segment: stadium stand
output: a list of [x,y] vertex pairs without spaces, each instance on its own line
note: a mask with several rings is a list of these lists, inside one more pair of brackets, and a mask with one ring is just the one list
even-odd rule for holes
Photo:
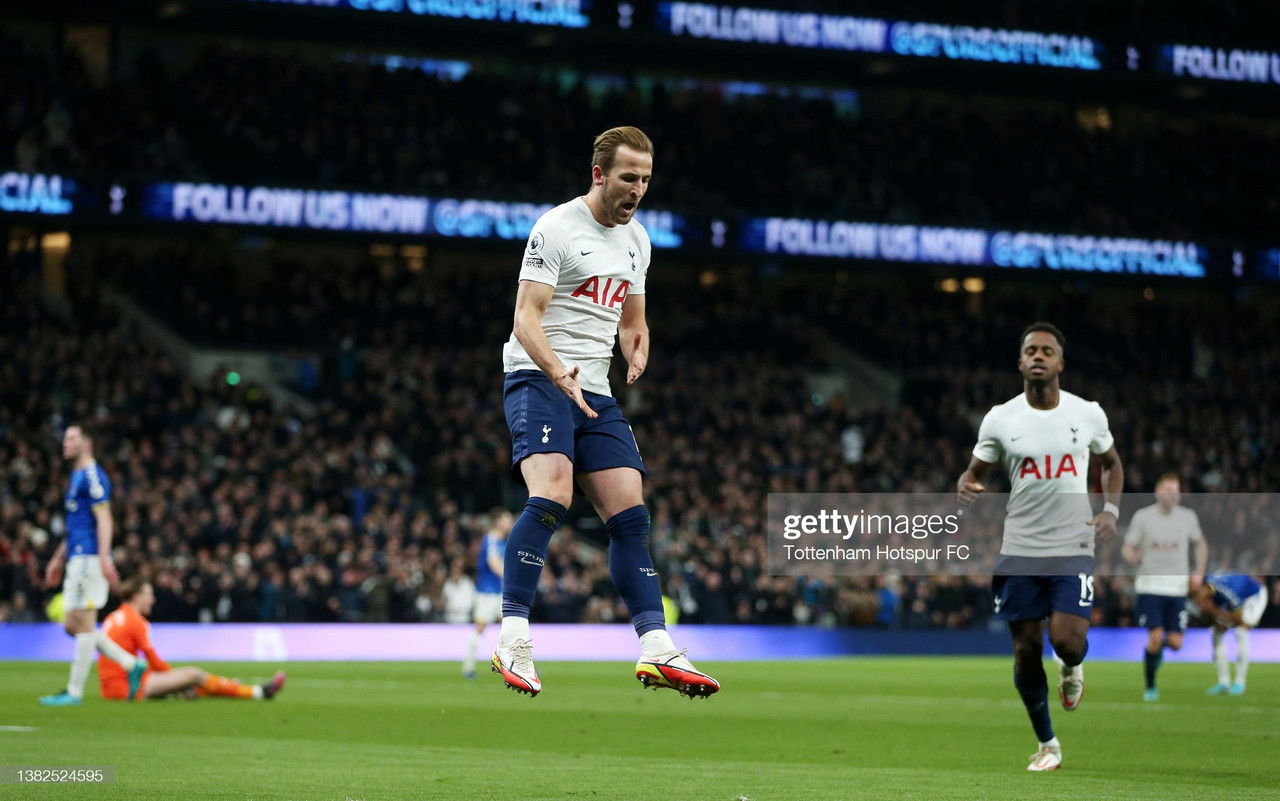
[[[581,187],[583,134],[642,114],[661,152],[657,180],[664,209],[968,225],[988,224],[1186,239],[1210,231],[1215,239],[1267,235],[1280,208],[1280,125],[1266,116],[1202,113],[1194,126],[1168,109],[1059,100],[1014,101],[1007,98],[888,89],[814,97],[776,91],[745,95],[722,82],[646,75],[628,83],[603,74],[485,62],[458,78],[346,60],[339,50],[302,60],[294,52],[208,47],[162,58],[150,50],[139,55],[128,76],[97,86],[72,52],[52,59],[11,41],[0,64],[6,124],[0,128],[0,151],[23,170],[126,170],[137,176],[433,192],[541,202]],[[785,159],[755,158],[765,152],[786,153]],[[1254,202],[1232,202],[1246,193]]]
[[[963,467],[981,413],[1017,391],[1009,339],[1029,317],[1072,311],[1069,356],[1081,393],[1102,400],[1126,449],[1128,482],[1136,492],[1165,470],[1177,470],[1193,490],[1261,489],[1276,481],[1274,402],[1275,309],[1223,308],[1210,315],[1176,303],[1152,304],[1133,291],[1127,301],[1066,295],[1031,312],[1025,295],[991,296],[981,316],[972,315],[969,298],[901,285],[879,293],[856,287],[817,295],[804,286],[654,288],[652,301],[659,346],[641,391],[623,395],[647,460],[655,558],[686,621],[953,627],[984,626],[987,590],[982,581],[896,577],[800,581],[764,575],[764,494],[771,491],[947,491]],[[53,447],[66,421],[102,415],[109,448],[100,458],[117,480],[122,570],[146,560],[157,577],[157,620],[437,620],[443,615],[442,585],[454,560],[472,564],[485,510],[519,498],[510,478],[496,364],[511,286],[499,280],[471,282],[465,303],[450,299],[453,279],[404,274],[364,292],[344,293],[349,275],[312,270],[313,281],[281,282],[258,317],[287,319],[289,308],[306,308],[363,342],[361,320],[387,323],[316,389],[317,414],[275,408],[257,386],[191,381],[152,345],[118,328],[109,310],[84,316],[92,322],[68,327],[26,305],[5,304],[5,350],[19,355],[7,366],[0,462],[5,463],[3,556],[8,566],[0,590],[8,615],[42,597],[36,566],[58,540],[57,489],[66,477]],[[558,535],[543,581],[537,614],[556,621],[626,619],[591,531]],[[850,408],[840,396],[814,403],[803,358],[825,336],[862,349],[905,377],[900,408]],[[1099,583],[1099,623],[1131,623],[1131,589],[1122,579]],[[167,252],[148,275],[180,275]],[[865,443],[855,459],[841,445],[850,429]],[[1148,357],[1155,350],[1187,355],[1180,361]],[[1118,392],[1117,386],[1146,386],[1145,394]],[[1233,317],[1254,325],[1220,326]],[[291,262],[280,273],[302,275]]]

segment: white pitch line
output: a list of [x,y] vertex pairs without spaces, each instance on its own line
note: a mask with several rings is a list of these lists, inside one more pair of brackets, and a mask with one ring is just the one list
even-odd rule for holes
[[14,732],[25,733],[39,731],[36,727],[9,725],[0,725],[0,732]]

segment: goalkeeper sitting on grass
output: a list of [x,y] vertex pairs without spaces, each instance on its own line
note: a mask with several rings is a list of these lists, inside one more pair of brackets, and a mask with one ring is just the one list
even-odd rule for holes
[[[155,603],[154,588],[145,578],[134,576],[120,584],[121,606],[104,620],[102,631],[111,639],[131,654],[144,653],[149,668],[144,675],[136,698],[157,698],[176,693],[249,699],[271,699],[284,687],[285,673],[279,670],[268,683],[259,686],[242,684],[235,680],[222,677],[193,666],[172,668],[158,656],[151,643],[150,626],[146,619]],[[98,665],[102,698],[113,700],[129,699],[128,679],[123,669],[109,659],[101,657]]]

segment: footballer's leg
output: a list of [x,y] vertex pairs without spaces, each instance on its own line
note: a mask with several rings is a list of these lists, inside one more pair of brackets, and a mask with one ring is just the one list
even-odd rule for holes
[[[1188,620],[1183,598],[1179,596],[1160,597],[1161,610],[1158,622],[1164,625],[1150,631],[1145,660],[1149,663],[1154,661],[1154,665],[1148,668],[1147,689],[1144,695],[1144,701],[1159,701],[1159,696],[1155,683],[1155,675],[1163,661],[1163,650],[1167,648],[1175,652],[1181,649]],[[1151,660],[1150,655],[1154,649],[1158,655],[1155,660]],[[1157,632],[1163,633],[1161,637],[1156,636]]]
[[141,698],[161,698],[173,693],[197,687],[203,682],[207,674],[199,668],[193,667],[181,667],[166,671],[153,671],[147,675],[146,680],[142,686]]
[[1152,594],[1139,593],[1136,600],[1136,610],[1139,627],[1147,629],[1148,637],[1143,649],[1144,701],[1151,702],[1160,700],[1156,687],[1156,674],[1162,660],[1164,642],[1163,607],[1160,597]]
[[474,628],[468,641],[467,654],[462,666],[462,671],[464,678],[473,679],[476,677],[475,668],[475,654],[487,623],[480,619],[477,612],[477,617],[474,623]]
[[47,705],[71,705],[80,703],[83,698],[85,685],[92,668],[96,650],[95,635],[97,612],[93,609],[80,608],[65,610],[64,630],[73,638],[75,645],[75,652],[66,689],[62,694],[41,698],[41,703]]
[[236,680],[209,673],[198,667],[187,666],[148,674],[144,687],[145,698],[159,698],[173,693],[192,689],[200,696],[263,700],[273,698],[284,686],[285,678],[283,671],[278,671],[271,681],[263,685],[245,685]]
[[563,522],[572,499],[574,427],[569,401],[542,372],[526,370],[507,374],[504,386],[504,408],[512,439],[512,462],[529,491],[529,499],[508,535],[504,561],[501,624],[498,646],[491,660],[491,668],[512,690],[533,696],[541,692],[541,682],[532,658],[529,616],[551,537]]
[[1246,625],[1235,626],[1235,633],[1237,644],[1237,650],[1235,682],[1230,686],[1229,695],[1243,695],[1245,691],[1249,661],[1249,646],[1250,628]]
[[673,689],[689,698],[708,697],[721,688],[715,679],[695,668],[682,651],[677,649],[666,629],[660,582],[649,551],[650,517],[643,501],[643,465],[630,427],[624,419],[615,399],[592,395],[589,402],[599,415],[595,420],[585,421],[580,430],[575,457],[579,485],[605,523],[609,538],[609,562],[611,577],[626,605],[640,641],[642,655],[636,666],[636,677],[646,687]]
[[65,613],[64,629],[75,641],[75,653],[66,690],[61,693],[40,698],[40,703],[52,706],[81,704],[86,682],[93,665],[95,649],[119,664],[126,671],[130,697],[134,697],[146,668],[145,662],[128,653],[97,628],[97,611],[107,603],[109,586],[96,557],[73,557],[68,564],[63,586],[64,598],[71,599]]
[[502,619],[498,645],[491,662],[491,669],[500,675],[510,689],[533,696],[541,692],[541,683],[532,656],[529,616],[551,537],[563,521],[572,498],[572,465],[566,455],[555,453],[532,454],[521,463],[521,470],[531,494],[525,508],[510,532],[504,558]]
[[1144,701],[1151,702],[1158,701],[1159,697],[1156,685],[1156,674],[1161,663],[1165,639],[1165,630],[1160,625],[1148,628],[1148,639],[1144,652],[1144,676],[1145,680]]
[[1031,758],[1028,770],[1036,772],[1054,770],[1062,763],[1061,745],[1054,734],[1049,712],[1047,679],[1043,665],[1043,620],[1049,614],[1048,582],[1042,576],[1012,575],[1019,565],[1018,560],[1001,556],[995,565],[992,586],[995,619],[1007,622],[1010,630],[1014,655],[1014,683],[1037,737],[1038,751]]
[[1242,695],[1245,691],[1249,661],[1250,629],[1259,623],[1267,605],[1267,595],[1264,590],[1244,600],[1241,609],[1241,623],[1235,627],[1237,643],[1236,678],[1229,691],[1231,695]]
[[1055,566],[1053,575],[1047,577],[1050,594],[1050,615],[1048,637],[1059,664],[1059,697],[1065,711],[1073,711],[1079,707],[1085,689],[1083,663],[1088,650],[1087,636],[1093,609],[1094,584],[1093,575],[1094,561],[1092,557],[1073,558]]
[[1014,682],[1035,731],[1040,750],[1031,758],[1028,770],[1037,772],[1057,769],[1062,761],[1061,746],[1053,731],[1048,704],[1048,684],[1043,665],[1043,623],[1038,620],[1011,621],[1009,625],[1013,641],[1014,659]]
[[1059,697],[1065,711],[1073,711],[1079,708],[1085,689],[1083,663],[1088,647],[1087,636],[1090,620],[1075,614],[1054,611],[1050,618],[1049,629],[1050,644],[1061,661],[1059,668]]
[[1230,671],[1226,653],[1224,638],[1227,627],[1215,624],[1212,630],[1212,653],[1218,679],[1216,684],[1205,692],[1209,695],[1218,695],[1227,694],[1230,688]]

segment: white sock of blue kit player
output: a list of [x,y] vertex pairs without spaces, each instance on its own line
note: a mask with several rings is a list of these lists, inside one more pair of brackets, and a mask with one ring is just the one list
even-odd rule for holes
[[1214,663],[1217,669],[1218,683],[1223,685],[1227,685],[1231,683],[1229,668],[1224,641],[1224,632],[1216,628],[1212,631],[1213,655]]
[[475,660],[475,656],[481,636],[479,632],[473,629],[469,640],[467,657],[465,664],[469,670],[474,668]]
[[98,651],[116,663],[126,671],[132,670],[137,662],[137,657],[131,654],[112,640],[100,629],[95,629],[93,633],[94,637],[94,643]]
[[668,655],[677,650],[668,632],[664,629],[656,629],[647,632],[639,637],[642,650],[642,655],[648,658],[653,658]]
[[1237,644],[1236,675],[1235,682],[1243,686],[1246,682],[1246,678],[1249,662],[1249,629],[1245,627],[1241,626],[1235,629]]
[[95,635],[90,632],[75,635],[75,657],[71,667],[70,676],[66,692],[77,699],[83,698],[85,685],[92,667],[95,651]]

